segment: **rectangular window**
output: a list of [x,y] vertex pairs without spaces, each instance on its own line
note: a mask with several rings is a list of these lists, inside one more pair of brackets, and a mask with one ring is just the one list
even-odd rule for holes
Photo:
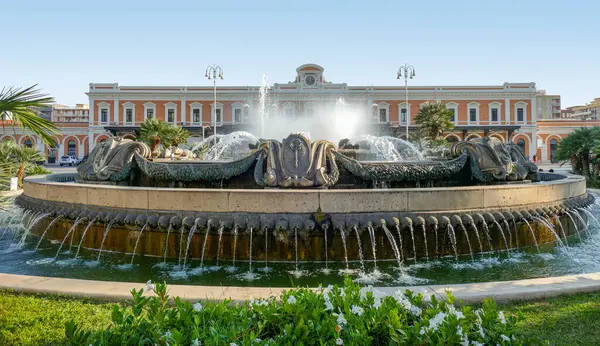
[[524,121],[524,109],[522,108],[517,108],[517,121],[522,122]]
[[199,123],[201,122],[200,117],[200,109],[193,109],[192,112],[193,116],[192,121],[195,123]]
[[172,123],[176,122],[175,121],[175,110],[173,109],[168,109],[167,114],[167,122]]
[[242,121],[242,109],[237,108],[235,109],[234,110],[234,122],[237,123],[241,123]]
[[102,108],[104,109],[101,109],[101,117],[100,121],[103,123],[107,123],[108,121],[108,110],[106,108]]
[[215,113],[216,123],[222,123],[221,110],[222,109],[216,109]]
[[476,122],[477,120],[477,110],[474,108],[470,108],[469,111],[469,121],[472,122]]
[[453,108],[449,109],[449,110],[451,113],[450,121],[453,122],[455,121],[456,115],[456,110]]
[[148,109],[147,112],[147,119],[153,119],[154,115],[154,110],[152,109]]
[[383,108],[380,108],[379,111],[379,122],[387,122],[387,109]]
[[127,110],[126,108],[126,112],[125,121],[127,123],[133,123],[133,110],[129,108]]
[[491,111],[491,121],[493,122],[497,122],[498,120],[498,109],[496,108],[492,108]]
[[401,111],[401,118],[400,116],[401,122],[405,123],[407,120],[407,110],[406,108],[402,108]]

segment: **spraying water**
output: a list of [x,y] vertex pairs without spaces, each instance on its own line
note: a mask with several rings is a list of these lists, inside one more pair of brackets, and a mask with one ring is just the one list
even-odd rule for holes
[[85,229],[80,239],[78,247],[74,258],[77,259],[85,237],[88,231],[96,220],[94,219],[92,219],[88,224]]
[[260,131],[261,137],[265,138],[265,124],[269,117],[269,113],[270,109],[269,104],[269,96],[270,88],[267,82],[267,77],[265,73],[262,78],[261,86],[259,90],[259,105],[260,125],[261,127]]
[[[506,238],[505,235],[504,231],[500,224],[499,225],[498,221],[494,220],[494,223],[498,230],[499,230],[505,244],[505,249],[506,247],[507,252],[510,252],[510,249]],[[537,244],[537,241],[536,242]]]
[[473,228],[475,232],[478,243],[480,250],[482,258],[483,256],[483,247],[482,242],[480,238],[480,237],[476,224],[473,222],[470,223]]
[[395,223],[395,228],[399,238],[399,249],[400,257],[402,262],[404,261],[403,244],[401,231],[400,226],[398,223]]
[[561,233],[562,231],[564,241],[567,246],[568,246],[568,242],[566,233],[559,218],[557,214],[556,216],[555,214],[554,219],[558,224],[560,227]]
[[439,256],[439,252],[438,233],[438,224],[434,222],[433,227],[435,238],[435,255],[436,257]]
[[222,237],[224,229],[224,227],[220,227],[218,230],[218,238],[217,251],[216,262],[216,266],[220,265],[219,264],[220,253],[221,247]]
[[[41,213],[32,219],[25,228],[25,231],[18,244],[19,247],[22,247],[24,244],[27,236],[30,232],[32,228],[44,218],[49,215],[51,214],[49,213]],[[4,235],[4,231],[2,237],[0,237],[1,240]]]
[[371,153],[375,155],[379,161],[392,161],[396,162],[401,161],[424,161],[425,159],[421,152],[410,142],[397,138],[386,136],[361,135],[352,139],[351,143],[359,145],[359,148],[368,147]]
[[547,228],[549,229],[556,239],[559,245],[559,246],[564,247],[566,247],[560,238],[560,237],[556,232],[553,226],[549,224],[543,219],[539,217],[535,216],[532,216],[533,219],[539,222]]
[[63,239],[54,258],[56,260],[65,242],[69,235],[70,235],[83,219],[81,218],[77,218]]
[[[249,272],[252,273],[252,249],[253,231],[253,227],[249,227],[250,236],[249,249]],[[297,258],[296,260],[296,269],[297,267]],[[296,258],[297,256],[297,249],[296,251]]]
[[346,237],[344,231],[342,227],[338,227],[339,232],[342,239],[342,242],[344,250],[344,255],[346,267],[346,270],[350,269],[349,268],[348,258],[347,251]]
[[386,235],[391,246],[397,261],[399,269],[401,266],[402,268],[402,263],[398,248],[395,240],[392,234],[385,223],[382,223],[382,227]]
[[143,227],[141,229],[136,240],[136,241],[132,255],[131,262],[130,260],[130,265],[133,265],[135,256],[137,252],[137,248],[139,244],[139,242],[144,231],[148,224],[149,223],[145,223]]
[[510,228],[508,223],[506,219],[503,218],[502,220],[507,232],[509,235],[509,243],[511,247],[513,246],[512,241],[512,233],[510,232]]
[[428,248],[427,237],[426,232],[426,228],[424,223],[421,223],[422,232],[424,237],[425,253],[426,257],[426,261],[429,261]]
[[447,232],[448,232],[452,247],[454,251],[455,255],[455,259],[458,260],[457,240],[456,237],[455,231],[453,227],[450,223],[448,223]]
[[409,231],[411,236],[412,242],[413,255],[414,259],[414,263],[417,263],[417,256],[415,242],[413,224],[411,223],[409,223]]
[[208,150],[203,159],[209,161],[229,160],[236,159],[244,156],[244,152],[249,150],[249,144],[256,144],[260,141],[252,134],[245,131],[235,131],[225,135],[219,134],[210,136],[192,147],[192,152],[204,146],[208,146]]
[[[200,269],[202,270],[203,268],[203,264],[205,253],[208,237],[210,232],[211,224],[210,222],[209,222],[206,229],[203,246],[202,250],[201,257]],[[193,235],[193,231],[195,231],[195,230],[194,226],[190,231]],[[189,243],[190,237],[188,237],[188,246],[189,248]],[[186,259],[187,257],[187,253],[188,249],[186,247]],[[220,227],[224,227],[222,224]],[[184,267],[185,265],[185,260],[184,262]]]
[[374,268],[377,269],[376,249],[376,243],[375,232],[374,228],[370,225],[367,227],[370,237],[372,250],[374,263]]
[[483,220],[483,227],[484,233],[486,237],[487,241],[491,251],[494,251],[492,244],[492,241],[489,229],[487,224],[485,220]]
[[265,271],[268,267],[268,262],[267,258],[268,254],[268,228],[266,227],[264,228],[265,234]]
[[115,220],[111,220],[107,225],[103,235],[103,239],[102,240],[101,245],[97,259],[97,262],[101,261],[100,260],[103,249],[103,246],[107,237],[108,234],[112,226],[115,222]]

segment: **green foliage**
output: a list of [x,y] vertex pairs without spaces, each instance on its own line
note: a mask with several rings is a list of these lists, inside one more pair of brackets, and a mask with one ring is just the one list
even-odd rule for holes
[[475,310],[469,307],[455,308],[453,295],[447,294],[446,301],[439,300],[432,296],[430,302],[425,302],[421,295],[399,291],[393,296],[386,296],[373,288],[362,288],[347,278],[344,288],[333,286],[315,291],[305,288],[293,289],[283,293],[279,301],[274,298],[253,300],[242,304],[236,304],[230,301],[196,303],[192,304],[175,297],[173,301],[167,294],[167,285],[146,283],[153,295],[144,295],[144,289],[132,291],[132,300],[126,307],[115,305],[111,313],[111,325],[103,331],[95,331],[76,322],[69,322],[66,326],[66,335],[72,344],[111,345],[340,345],[461,345],[468,343],[472,345],[522,345],[525,341],[512,333],[517,319],[513,316],[504,316],[493,301],[486,301],[480,309]]
[[55,145],[52,136],[59,133],[58,127],[51,122],[38,116],[35,111],[36,108],[50,107],[55,100],[51,97],[41,93],[36,84],[32,86],[24,89],[11,87],[5,87],[0,92],[0,116],[2,121],[10,120],[14,121],[14,125],[26,129],[39,136],[46,145],[51,146]]
[[207,144],[202,144],[204,145],[199,145],[194,151],[193,153],[197,156],[195,157],[201,160],[204,159],[205,155],[207,154],[209,149],[209,145]]
[[0,189],[4,190],[8,189],[9,184],[8,182],[10,177],[15,177],[19,178],[19,185],[23,177],[22,174],[31,175],[27,172],[34,174],[46,174],[49,172],[45,168],[42,172],[36,162],[39,162],[45,161],[44,157],[34,148],[30,148],[16,144],[13,140],[8,140],[0,142]]
[[439,102],[428,102],[422,106],[415,119],[417,125],[417,129],[420,134],[430,140],[437,140],[441,134],[454,128],[454,124],[451,122],[452,112],[443,104]]
[[42,175],[50,174],[53,172],[41,165],[31,165],[25,169],[25,176]]
[[574,172],[596,180],[598,173],[598,165],[594,164],[594,169],[590,172],[590,164],[596,162],[596,158],[590,156],[593,154],[597,155],[600,154],[600,127],[595,126],[593,127],[583,127],[575,130],[560,142],[554,156],[556,160],[565,162],[570,161]]
[[155,119],[147,119],[140,125],[140,135],[139,140],[144,142],[150,146],[152,150],[155,150],[159,143],[165,147],[176,146],[183,143],[186,143],[191,134],[186,130],[179,126],[170,124],[164,121]]

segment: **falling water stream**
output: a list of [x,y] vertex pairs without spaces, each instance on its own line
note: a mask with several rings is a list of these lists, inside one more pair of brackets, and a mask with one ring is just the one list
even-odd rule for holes
[[66,234],[62,241],[54,258],[56,260],[58,257],[66,240],[71,234],[83,219],[84,218],[77,218],[74,222],[72,226]]
[[234,231],[234,240],[233,259],[233,267],[235,267],[236,263],[236,262],[237,242],[239,230],[239,228],[236,224],[234,227],[233,233]]
[[438,239],[438,224],[434,222],[433,227],[435,238],[435,255],[436,257],[439,256],[439,251],[438,244],[439,246]]
[[88,231],[96,220],[94,219],[92,219],[88,224],[85,229],[80,239],[78,247],[74,258],[77,259],[85,237]]
[[548,224],[543,218],[535,216],[532,216],[533,219],[539,222],[544,226],[550,230],[554,236],[557,241],[559,245],[559,246],[564,247],[566,248],[565,244],[562,241],[560,237],[556,232],[553,226],[553,225]]
[[373,254],[374,268],[377,269],[376,247],[376,242],[375,231],[374,229],[370,224],[367,228],[368,230],[371,242],[372,252]]
[[[252,273],[252,251],[253,233],[253,227],[249,227],[250,236],[249,245],[249,273]],[[296,258],[297,256],[297,249],[296,251]],[[297,267],[297,263],[296,264],[296,269]],[[295,261],[297,262],[297,260]]]
[[395,240],[392,234],[387,227],[386,223],[382,223],[382,228],[387,237],[390,244],[395,255],[398,265],[399,268],[402,267],[402,263],[398,248]]
[[580,235],[579,229],[577,224],[573,218],[570,212],[569,211],[565,211],[567,215],[570,219],[571,220],[580,241],[582,240],[581,233]]
[[264,229],[265,235],[265,270],[268,268],[268,258],[267,260],[268,252],[268,228],[265,227]]
[[363,271],[365,271],[365,266],[363,256],[361,241],[359,231],[357,227],[355,226],[352,227],[352,228],[355,232],[357,238],[357,242],[359,250],[359,257],[361,266]]
[[465,224],[460,223],[460,226],[467,241],[467,244],[469,249],[470,255],[472,260],[474,260],[474,257],[472,249],[470,240],[468,234],[468,233],[464,225]]
[[60,216],[58,216],[50,222],[50,223],[42,234],[34,250],[36,253],[42,241],[49,229],[53,226],[56,221],[62,217],[62,215]]
[[[18,244],[18,247],[22,247],[24,244],[27,236],[30,232],[32,228],[44,218],[49,215],[51,214],[49,213],[41,213],[32,218],[32,219],[27,226]],[[5,230],[0,238],[1,239],[2,239],[6,231]]]
[[508,242],[505,236],[504,230],[498,222],[499,221],[494,220],[494,223],[498,230],[499,230],[505,244],[506,251],[509,252],[510,252],[510,250]]
[[475,223],[473,222],[470,223],[472,227],[475,232],[477,239],[480,251],[482,257],[484,256],[483,251],[483,246],[482,242],[480,238],[479,232]]
[[[512,237],[512,233],[510,232],[510,228],[507,220],[503,218],[502,220],[507,232],[509,235],[509,244],[511,247],[512,249],[513,244]],[[516,234],[515,235],[516,237]]]
[[147,227],[148,223],[145,223],[143,227],[141,229],[136,240],[133,251],[130,263],[130,265],[133,265],[136,253],[137,253],[137,249],[140,240],[146,227]]
[[342,242],[344,250],[344,255],[346,267],[346,270],[350,269],[349,268],[348,258],[347,249],[346,237],[344,231],[342,227],[339,227],[338,229],[340,233],[341,239],[342,237]]
[[[170,234],[172,230],[172,225],[170,224],[168,228],[167,233],[165,244],[165,249],[163,255],[163,263],[166,263],[166,259],[167,257],[169,240]],[[183,228],[183,225],[182,226]]]
[[[192,226],[188,234],[186,246],[186,248],[183,259],[184,259],[183,264],[182,270],[185,270],[186,267],[189,250],[190,245],[194,234],[197,229],[197,225],[195,224],[196,225]],[[207,227],[205,237],[204,247],[206,245],[206,240],[208,237],[208,233],[209,227]],[[204,250],[205,248],[203,247],[202,253],[201,268],[202,270],[204,254]]]
[[494,251],[493,245],[492,244],[492,240],[487,223],[484,219],[482,225],[483,226],[483,230],[489,246],[490,247],[490,251]]
[[115,222],[115,220],[111,220],[107,225],[103,235],[103,237],[100,248],[98,256],[96,261],[99,262],[100,260],[103,249],[104,244],[108,234],[112,226]]
[[414,263],[417,263],[417,256],[415,242],[413,224],[411,223],[409,223],[409,230],[411,237],[412,241],[412,245],[413,253]]
[[536,238],[535,233],[532,228],[529,222],[525,219],[522,220],[527,224],[527,225],[530,231],[532,236],[538,253],[540,253],[540,251],[537,239]]
[[[203,264],[205,253],[208,237],[210,232],[211,224],[209,221],[206,228],[201,256],[201,258],[200,269],[203,270]],[[195,230],[194,226],[190,231],[193,235],[193,231],[195,231]],[[188,237],[188,246],[189,248],[189,243],[190,237]],[[186,259],[187,257],[187,253],[188,249],[186,249]],[[222,224],[220,227],[224,227]],[[185,260],[184,262],[184,268],[185,266]]]
[[590,238],[590,233],[588,228],[588,224],[583,219],[579,213],[575,210],[573,210],[573,214],[577,216],[577,217],[583,226],[583,230],[585,231],[588,238]]
[[178,266],[181,266],[181,261],[183,253],[183,242],[185,226],[182,224],[180,231],[179,244],[179,251],[178,262]]
[[455,255],[455,259],[458,260],[457,240],[456,237],[455,231],[453,227],[449,222],[448,225],[447,232],[448,232],[452,247],[454,251]]
[[398,235],[399,243],[399,249],[401,260],[404,261],[404,257],[403,244],[401,231],[400,226],[398,223],[395,223],[395,228]]
[[216,266],[220,265],[219,264],[219,261],[221,249],[222,236],[224,231],[224,227],[220,227],[218,230],[218,240],[217,249],[216,262]]
[[555,214],[554,219],[558,224],[563,235],[564,243],[565,241],[566,246],[568,246],[567,234],[566,233],[559,218],[557,214],[556,216]]
[[429,261],[428,247],[426,231],[425,223],[421,223],[422,233],[423,233],[425,250],[426,261]]

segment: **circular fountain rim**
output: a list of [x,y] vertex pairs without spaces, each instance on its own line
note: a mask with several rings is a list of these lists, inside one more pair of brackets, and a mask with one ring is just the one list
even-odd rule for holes
[[[485,299],[493,298],[498,303],[532,300],[600,290],[600,272],[591,273],[507,281],[495,281],[476,283],[459,284],[381,287],[374,287],[386,295],[392,295],[397,291],[411,290],[413,292],[423,294],[425,300],[429,300],[430,295],[435,294],[438,299],[446,299],[446,291],[450,291],[454,296],[456,302],[463,301],[467,304],[479,303]],[[19,292],[67,296],[117,302],[131,298],[131,289],[140,287],[145,283],[111,281],[103,281],[0,273],[0,290],[10,290]],[[189,301],[197,301],[202,300],[219,301],[227,299],[237,302],[242,302],[252,299],[279,296],[285,291],[294,287],[219,286],[181,285],[169,284],[170,295]],[[146,296],[153,294],[145,291]]]

